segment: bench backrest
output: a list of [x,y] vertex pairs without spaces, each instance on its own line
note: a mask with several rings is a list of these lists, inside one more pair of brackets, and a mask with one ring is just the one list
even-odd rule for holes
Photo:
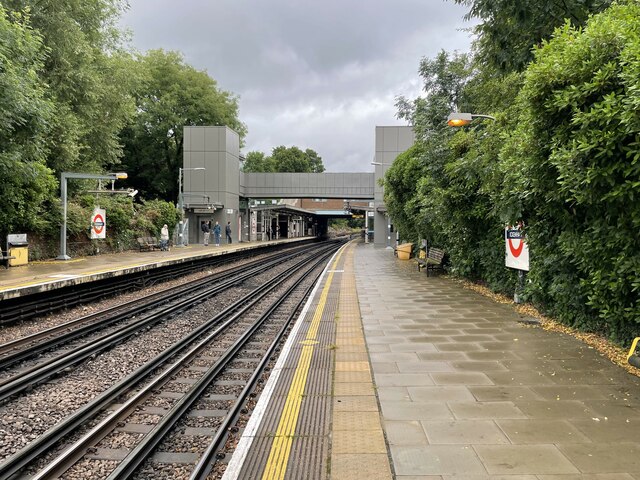
[[157,243],[155,238],[153,237],[138,237],[137,240],[139,244],[153,244]]
[[443,250],[435,248],[429,248],[428,251],[428,257],[437,261],[441,263],[444,257],[445,252]]

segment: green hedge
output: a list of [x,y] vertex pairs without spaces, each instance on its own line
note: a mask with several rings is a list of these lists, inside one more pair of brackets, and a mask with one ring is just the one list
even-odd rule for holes
[[622,343],[640,334],[640,242],[638,236],[640,226],[640,4],[630,2],[613,6],[603,14],[593,16],[582,32],[566,26],[557,31],[553,39],[536,51],[536,59],[526,72],[525,83],[517,101],[521,111],[518,128],[503,152],[503,161],[511,167],[505,183],[515,187],[509,201],[522,205],[522,216],[529,226],[528,233],[532,252],[531,293],[534,299],[565,323],[604,334]]
[[[554,38],[536,50],[534,61],[523,75],[497,78],[484,72],[466,80],[457,76],[454,63],[444,64],[438,80],[464,86],[461,91],[444,98],[437,90],[416,104],[414,119],[418,138],[414,147],[397,158],[385,177],[385,200],[391,216],[404,238],[410,241],[426,238],[449,253],[450,272],[490,285],[496,291],[513,294],[517,281],[516,272],[504,267],[504,225],[524,221],[531,259],[524,296],[542,310],[568,325],[602,334],[624,345],[640,333],[640,77],[640,4],[632,1],[619,3],[591,18],[582,31],[566,26],[556,31]],[[456,132],[442,130],[443,117],[429,116],[430,107],[443,104],[443,99],[462,105],[461,110],[494,114],[496,121],[481,121]]]

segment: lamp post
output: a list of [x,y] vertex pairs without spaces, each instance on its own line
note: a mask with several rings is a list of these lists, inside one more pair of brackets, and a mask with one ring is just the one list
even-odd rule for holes
[[177,246],[181,247],[185,246],[184,241],[184,201],[184,195],[182,189],[182,171],[195,171],[206,170],[206,167],[191,167],[185,168],[179,167],[179,173],[178,182],[179,188],[178,203],[179,203],[178,207],[180,211],[179,231],[178,232],[179,240]]
[[68,172],[61,172],[61,201],[63,209],[63,223],[61,227],[60,240],[60,250],[59,255],[55,260],[70,260],[71,256],[67,255],[66,240],[67,218],[67,179],[87,179],[110,180],[114,181],[118,179],[127,179],[127,172],[110,173],[102,175]]

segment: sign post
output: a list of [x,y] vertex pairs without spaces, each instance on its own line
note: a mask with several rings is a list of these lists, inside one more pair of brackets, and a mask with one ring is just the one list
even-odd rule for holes
[[506,267],[518,270],[518,286],[514,295],[514,303],[521,303],[520,295],[524,286],[524,272],[529,270],[529,252],[524,232],[518,227],[505,227],[505,263]]

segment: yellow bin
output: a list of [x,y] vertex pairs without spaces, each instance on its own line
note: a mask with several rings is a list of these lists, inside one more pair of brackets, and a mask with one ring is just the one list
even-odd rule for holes
[[398,245],[397,250],[397,255],[399,259],[404,260],[408,260],[410,257],[412,249],[413,244],[411,243],[406,243],[404,244]]

